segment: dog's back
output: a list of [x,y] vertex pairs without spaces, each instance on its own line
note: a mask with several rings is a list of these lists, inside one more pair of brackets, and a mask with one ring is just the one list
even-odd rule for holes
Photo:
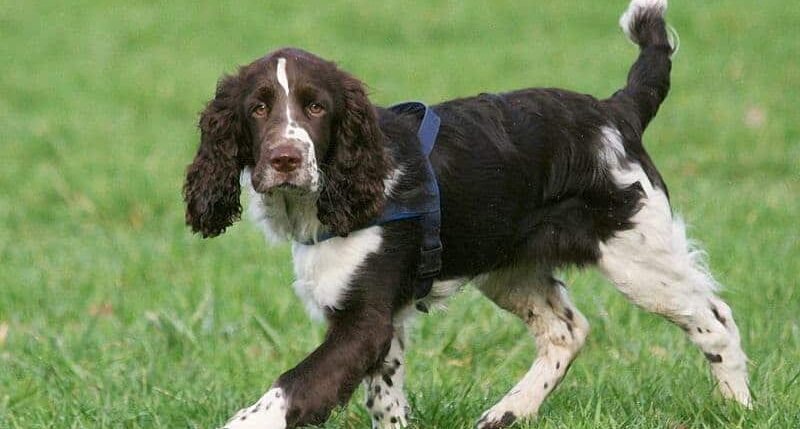
[[639,164],[652,184],[666,193],[666,186],[642,146],[641,135],[669,91],[672,50],[663,17],[663,7],[644,7],[626,12],[621,21],[624,31],[642,50],[630,70],[626,86],[605,100],[560,89],[526,89],[497,95],[487,94],[445,102],[434,107],[443,119],[440,135],[432,160],[439,177],[444,207],[443,215],[444,273],[446,277],[469,276],[508,265],[518,258],[533,258],[550,267],[597,262],[600,244],[619,231],[631,228],[631,219],[638,210],[643,189],[636,185],[619,187],[609,172],[609,156],[617,157],[608,146],[604,131],[611,128],[620,134],[625,161]]

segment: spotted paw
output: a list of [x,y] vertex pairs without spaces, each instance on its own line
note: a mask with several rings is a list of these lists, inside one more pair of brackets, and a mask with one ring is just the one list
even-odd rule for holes
[[509,427],[516,421],[517,417],[512,411],[503,411],[491,409],[480,418],[476,424],[476,429],[497,429]]
[[222,429],[286,429],[286,421],[285,417],[287,405],[286,399],[281,389],[277,388],[272,388],[253,405],[239,410],[226,424]]
[[401,392],[393,392],[392,390],[368,399],[367,404],[368,411],[371,416],[373,429],[400,429],[408,426],[408,415],[410,407],[408,406],[405,398]]
[[404,413],[383,413],[379,412],[373,416],[372,419],[373,423],[372,425],[373,429],[399,429],[406,428],[408,425],[407,419]]

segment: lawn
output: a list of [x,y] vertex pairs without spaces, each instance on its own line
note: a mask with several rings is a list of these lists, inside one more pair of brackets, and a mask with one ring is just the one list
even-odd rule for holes
[[[620,87],[636,53],[615,24],[627,1],[489,2],[475,0],[424,2],[236,2],[235,6],[184,1],[161,2],[25,1],[0,0],[0,357],[0,428],[214,428],[241,406],[257,398],[281,372],[295,364],[321,340],[325,327],[308,320],[293,290],[288,246],[266,246],[253,224],[241,222],[220,238],[202,241],[183,226],[182,179],[198,142],[197,117],[221,74],[283,45],[299,46],[336,61],[370,85],[372,101],[385,104],[416,98],[434,102],[454,97],[531,86],[561,86],[605,97]],[[674,2],[667,16],[683,42],[673,67],[673,90],[646,134],[646,145],[669,185],[674,205],[691,224],[690,235],[703,243],[736,316],[749,358],[756,409],[747,412],[718,398],[704,359],[677,328],[631,306],[596,273],[565,272],[575,300],[594,326],[587,345],[561,386],[544,405],[538,419],[517,428],[800,428],[800,107],[800,7],[789,1]],[[522,325],[468,288],[452,300],[449,310],[419,317],[411,334],[408,386],[415,428],[466,428],[523,375],[535,350]],[[360,391],[348,407],[336,411],[327,428],[368,427]]]

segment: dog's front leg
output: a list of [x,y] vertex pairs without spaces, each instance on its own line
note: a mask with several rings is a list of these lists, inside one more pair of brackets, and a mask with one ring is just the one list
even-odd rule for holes
[[250,407],[242,409],[224,427],[231,429],[257,428],[262,429],[283,429],[324,422],[334,407],[347,402],[360,382],[372,368],[377,365],[390,347],[393,334],[390,309],[381,310],[365,308],[334,312],[329,318],[330,326],[323,343],[296,367],[283,374],[263,397]]

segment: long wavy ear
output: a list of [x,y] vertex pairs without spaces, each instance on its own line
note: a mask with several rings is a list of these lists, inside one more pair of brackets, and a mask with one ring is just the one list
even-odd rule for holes
[[370,102],[360,81],[342,72],[341,84],[344,92],[343,101],[343,109],[334,121],[333,130],[333,143],[330,152],[322,164],[325,179],[323,192],[318,201],[318,217],[335,235],[344,236],[374,219],[382,211],[385,202],[383,181],[387,174],[389,162],[384,151],[383,136],[379,128],[375,109]]
[[201,142],[193,162],[188,166],[183,191],[186,208],[185,220],[194,232],[200,233],[205,238],[217,236],[222,233],[239,218],[241,213],[240,196],[240,175],[251,150],[244,140],[245,133],[238,104],[240,80],[238,76],[225,76],[218,84],[215,98],[208,103],[200,117]]

